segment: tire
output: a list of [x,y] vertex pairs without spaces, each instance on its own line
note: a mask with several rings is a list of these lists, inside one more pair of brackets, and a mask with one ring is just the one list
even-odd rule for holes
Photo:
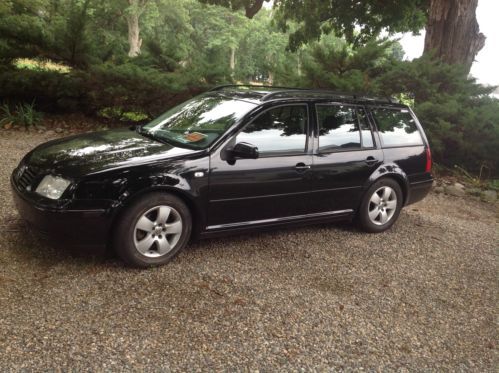
[[403,194],[400,185],[394,179],[385,178],[377,181],[368,189],[364,196],[358,212],[358,221],[361,229],[367,232],[374,233],[382,232],[390,228],[398,218],[403,204]]
[[119,218],[113,233],[113,245],[118,255],[126,264],[136,267],[144,268],[162,265],[168,262],[185,247],[189,240],[192,228],[192,219],[190,211],[183,201],[177,197],[167,193],[155,192],[143,196],[128,207]]

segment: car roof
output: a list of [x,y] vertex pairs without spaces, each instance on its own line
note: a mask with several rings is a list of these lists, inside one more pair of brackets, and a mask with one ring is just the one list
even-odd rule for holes
[[400,104],[395,98],[389,97],[375,97],[358,94],[338,92],[330,90],[272,86],[246,85],[224,85],[215,87],[208,92],[211,93],[217,93],[234,98],[247,100],[258,103],[278,101],[301,100],[320,101],[318,102],[336,101],[357,104],[381,105],[401,107],[406,107],[406,105]]

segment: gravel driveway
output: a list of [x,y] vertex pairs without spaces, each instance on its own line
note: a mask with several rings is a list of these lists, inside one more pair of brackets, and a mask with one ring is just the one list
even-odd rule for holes
[[390,231],[375,235],[362,233],[347,225],[326,225],[204,241],[190,246],[166,267],[142,271],[125,268],[120,261],[98,252],[84,253],[52,248],[40,243],[25,230],[13,206],[8,176],[22,156],[35,145],[48,139],[44,134],[2,131],[0,135],[0,204],[0,370],[38,369],[115,370],[262,370],[391,369],[496,371],[498,361],[498,280],[498,210],[494,207],[474,200],[435,195],[402,211],[399,221]]

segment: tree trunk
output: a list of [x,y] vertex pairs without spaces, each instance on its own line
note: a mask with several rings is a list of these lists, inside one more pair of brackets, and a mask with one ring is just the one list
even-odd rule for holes
[[232,78],[234,76],[235,68],[235,56],[236,48],[232,46],[230,48],[230,66],[231,74]]
[[273,85],[274,79],[274,75],[272,71],[269,71],[268,74],[268,79],[267,81],[269,85]]
[[440,59],[444,62],[451,64],[459,64],[464,65],[468,74],[476,56],[483,47],[485,43],[485,37],[479,30],[479,26],[476,17],[476,11],[478,0],[430,0],[429,16],[426,31],[424,51],[425,54],[433,52],[435,57]]
[[139,18],[139,14],[135,13],[131,13],[126,16],[128,27],[128,34],[129,48],[128,57],[135,57],[139,55],[141,51],[142,40],[140,37]]
[[127,0],[128,6],[125,12],[125,17],[127,21],[128,27],[128,34],[129,48],[128,57],[135,57],[139,55],[141,51],[142,40],[140,37],[140,32],[139,19],[146,7],[149,0]]
[[[255,0],[253,3],[248,3],[245,7],[245,14],[247,18],[251,19],[259,12],[263,5],[264,1],[264,0]],[[265,0],[265,1],[269,1],[267,0]]]

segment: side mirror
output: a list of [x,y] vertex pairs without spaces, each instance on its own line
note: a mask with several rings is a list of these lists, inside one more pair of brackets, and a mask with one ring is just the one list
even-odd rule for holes
[[233,148],[229,150],[230,157],[234,159],[238,158],[243,159],[256,159],[260,156],[259,155],[258,147],[255,146],[249,143],[243,142],[241,142],[236,144]]

